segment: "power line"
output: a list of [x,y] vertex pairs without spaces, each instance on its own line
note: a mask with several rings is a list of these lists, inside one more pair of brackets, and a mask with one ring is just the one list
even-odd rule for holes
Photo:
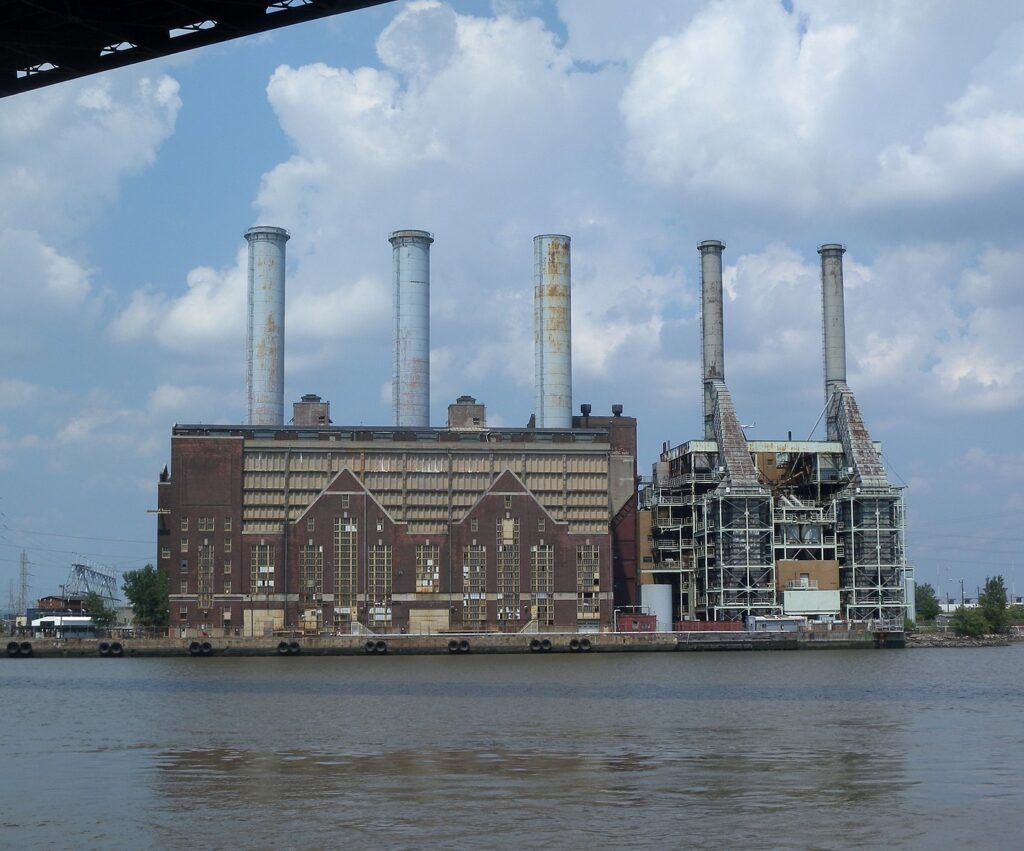
[[20,549],[32,549],[42,552],[55,553],[76,556],[87,556],[93,558],[98,558],[121,559],[126,558],[130,559],[143,558],[146,557],[136,553],[122,553],[118,554],[100,553],[92,553],[79,550],[66,550],[38,547],[25,547],[25,545],[0,542],[0,547],[4,547]]
[[126,543],[153,544],[151,540],[128,539],[96,537],[73,535],[14,528],[4,525],[5,530],[11,532],[48,537],[53,537],[92,541]]

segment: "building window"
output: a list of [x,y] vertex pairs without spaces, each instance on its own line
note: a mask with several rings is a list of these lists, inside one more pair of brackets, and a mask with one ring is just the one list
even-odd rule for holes
[[463,555],[463,589],[464,611],[463,618],[464,622],[482,626],[486,621],[486,547],[481,545],[464,546]]
[[189,518],[186,516],[182,516],[180,522],[180,530],[183,532],[187,532],[189,528]]
[[350,495],[344,493],[341,497],[341,506],[346,509],[350,507]]
[[334,594],[335,598],[334,609],[336,617],[340,615],[352,618],[355,614],[358,568],[358,528],[356,518],[335,517],[334,522],[334,553],[335,563]]
[[188,584],[187,579],[181,579],[180,582],[179,593],[183,595],[188,594]]
[[497,616],[499,620],[508,620],[517,621],[521,619],[520,602],[520,522],[518,518],[498,518],[496,522],[497,540]]
[[232,539],[228,538],[224,540],[223,548],[225,553],[232,553]]
[[181,559],[179,565],[179,570],[182,572],[187,572],[189,568],[188,567],[188,559]]
[[533,616],[537,621],[539,625],[553,625],[555,619],[553,589],[554,559],[554,547],[550,545],[539,545],[531,548],[531,589]]
[[368,618],[370,626],[390,626],[392,619],[392,549],[390,545],[370,545],[367,550],[368,568]]
[[170,559],[171,551],[169,547],[161,547],[161,559]]
[[433,593],[439,591],[439,549],[437,545],[417,545],[415,557],[416,581],[416,593]]
[[223,565],[223,569],[225,574],[231,574],[232,570],[232,559],[225,559]]
[[512,506],[512,498],[509,494],[504,497],[504,504],[506,509],[510,509]]
[[311,533],[315,532],[315,517],[308,517],[306,521],[306,528],[307,532]]
[[599,618],[600,564],[600,547],[596,545],[578,545],[577,550],[577,617],[584,620],[595,620]]
[[206,516],[198,518],[198,531],[203,532],[211,532],[215,531],[215,519],[211,516]]
[[315,546],[303,545],[300,549],[299,558],[300,580],[300,607],[305,608],[314,608],[321,598],[323,591],[323,546]]
[[273,544],[252,544],[251,553],[250,594],[269,594],[274,592],[274,576],[275,548]]
[[188,538],[183,537],[180,541],[180,552],[188,552]]
[[232,531],[232,517],[225,517],[223,520],[223,529],[226,533]]
[[183,607],[179,609],[179,620],[187,620],[188,612],[187,608]]
[[198,549],[198,584],[199,604],[200,608],[208,608],[212,605],[214,562],[214,547],[210,545],[201,545]]
[[537,532],[544,532],[546,527],[546,522],[544,518],[537,520]]
[[229,596],[232,592],[232,583],[228,580],[223,581],[223,593]]

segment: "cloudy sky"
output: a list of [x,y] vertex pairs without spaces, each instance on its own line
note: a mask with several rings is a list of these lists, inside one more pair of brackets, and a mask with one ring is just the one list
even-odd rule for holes
[[32,593],[54,593],[74,559],[126,570],[153,560],[155,488],[174,422],[241,422],[245,414],[245,228],[260,223],[288,228],[286,405],[308,391],[330,399],[335,423],[387,423],[390,418],[390,230],[432,230],[432,421],[443,424],[447,403],[464,392],[484,400],[494,425],[524,425],[532,412],[532,235],[557,231],[573,236],[574,396],[605,412],[617,401],[640,420],[641,469],[648,472],[661,444],[700,436],[698,240],[726,241],[726,377],[751,438],[809,436],[823,408],[817,244],[845,242],[849,379],[895,482],[907,486],[909,554],[920,580],[946,589],[1002,572],[1024,594],[1024,449],[1018,435],[1024,399],[1024,17],[1019,2],[986,2],[983,14],[955,0],[781,0],[558,0],[418,0],[354,13],[4,99],[0,112],[0,609],[24,546],[32,565]]

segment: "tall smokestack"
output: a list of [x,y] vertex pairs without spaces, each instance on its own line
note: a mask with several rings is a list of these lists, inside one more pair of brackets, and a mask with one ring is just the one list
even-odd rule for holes
[[701,255],[701,293],[702,377],[704,393],[704,404],[703,408],[705,440],[715,440],[713,391],[712,386],[713,381],[724,381],[723,287],[722,280],[722,253],[726,247],[723,242],[716,240],[704,240],[697,245]]
[[249,229],[245,234],[248,246],[247,336],[246,340],[248,424],[278,426],[284,424],[284,395],[283,391],[285,318],[285,246],[290,236],[284,228],[259,226]]
[[395,326],[394,343],[394,364],[392,388],[394,420],[396,426],[429,428],[429,344],[429,316],[430,246],[434,240],[430,232],[419,230],[400,230],[392,233],[388,239],[393,247],[393,299]]
[[817,249],[821,259],[823,338],[825,397],[827,413],[827,435],[829,440],[839,439],[836,423],[835,405],[830,404],[837,390],[846,384],[846,361],[843,271],[842,258],[846,248],[840,244],[824,244]]
[[571,299],[570,236],[546,234],[534,236],[534,313],[536,424],[538,428],[572,428]]

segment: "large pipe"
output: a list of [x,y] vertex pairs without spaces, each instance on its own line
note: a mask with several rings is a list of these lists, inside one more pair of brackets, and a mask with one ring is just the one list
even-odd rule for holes
[[722,254],[726,247],[723,242],[716,240],[704,240],[697,245],[701,255],[701,323],[702,345],[702,378],[704,394],[703,409],[705,440],[715,440],[714,417],[713,382],[724,381],[724,356]]
[[290,235],[284,228],[257,225],[245,233],[248,246],[247,336],[246,340],[248,421],[252,425],[284,425],[284,389],[285,295],[285,247]]
[[393,251],[394,361],[392,389],[394,424],[401,427],[428,428],[429,424],[430,395],[429,390],[430,367],[429,358],[430,337],[429,330],[430,246],[434,240],[430,232],[419,230],[400,230],[392,233],[389,238]]
[[846,384],[846,359],[843,272],[843,255],[846,249],[840,244],[823,244],[818,250],[821,260],[824,378],[824,387],[827,416],[827,433],[829,441],[839,439],[835,416],[835,406],[831,404],[836,392]]
[[554,428],[567,429],[572,427],[571,293],[570,237],[556,234],[534,236],[534,315],[536,422],[537,428]]

